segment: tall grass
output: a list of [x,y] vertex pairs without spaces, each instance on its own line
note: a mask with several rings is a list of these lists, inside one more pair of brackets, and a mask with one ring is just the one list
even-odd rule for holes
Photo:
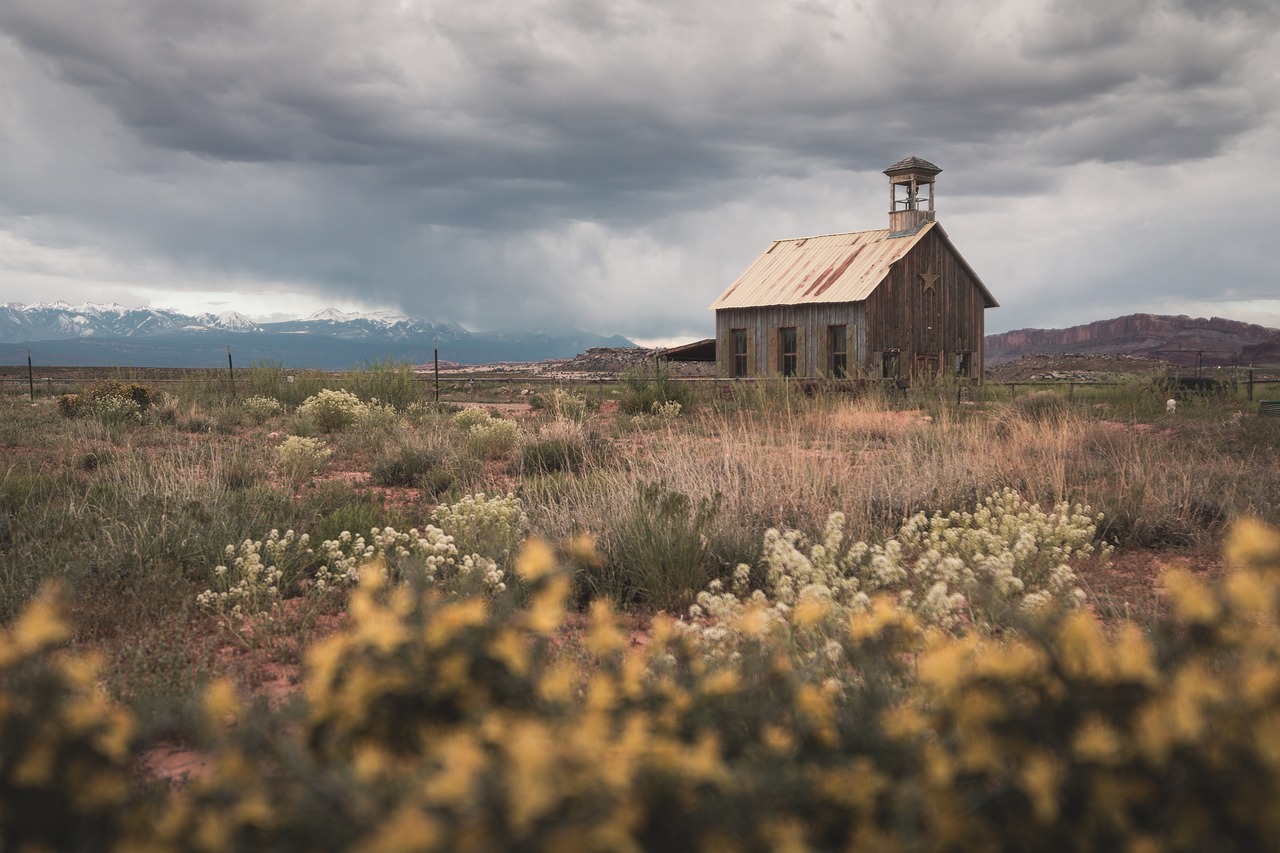
[[[690,425],[630,435],[625,463],[530,497],[534,522],[556,535],[567,536],[571,528],[608,529],[619,510],[636,500],[638,481],[660,479],[692,500],[722,498],[723,513],[715,525],[757,532],[778,524],[817,534],[831,511],[840,510],[849,520],[851,535],[872,539],[892,534],[904,519],[918,511],[957,510],[1007,486],[1040,503],[1085,502],[1107,514],[1106,535],[1124,545],[1196,544],[1228,517],[1250,512],[1274,519],[1280,511],[1276,496],[1276,436],[1250,439],[1255,447],[1272,447],[1270,458],[1258,451],[1234,452],[1221,435],[1197,437],[1145,425],[1098,419],[1071,408],[1055,409],[1052,418],[1004,404],[939,408],[937,416],[894,410],[874,396],[860,399],[784,399],[763,409],[739,407],[707,411]],[[1239,423],[1221,430],[1241,432]]]

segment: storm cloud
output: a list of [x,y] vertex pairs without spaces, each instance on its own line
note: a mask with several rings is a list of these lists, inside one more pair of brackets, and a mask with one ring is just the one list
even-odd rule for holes
[[272,291],[296,305],[386,308],[481,329],[573,326],[642,338],[706,335],[712,324],[706,305],[772,238],[882,227],[887,220],[886,165],[913,153],[939,164],[939,219],[1004,307],[988,314],[988,329],[1067,325],[1134,311],[1206,312],[1280,325],[1274,170],[1280,165],[1280,10],[1268,2],[971,2],[597,2],[581,0],[390,2],[219,0],[180,5],[163,0],[7,0],[0,8],[0,301],[172,301],[185,293],[235,309]]

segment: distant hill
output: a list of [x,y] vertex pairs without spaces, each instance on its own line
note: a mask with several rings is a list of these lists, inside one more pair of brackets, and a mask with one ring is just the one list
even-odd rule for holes
[[238,365],[267,360],[298,368],[342,369],[387,359],[421,364],[431,361],[437,340],[441,359],[462,364],[571,358],[591,347],[634,347],[627,338],[579,331],[513,334],[470,331],[458,325],[387,314],[355,314],[328,309],[303,319],[258,324],[238,313],[187,315],[169,310],[94,304],[72,305],[56,302],[27,305],[9,303],[0,306],[0,363],[24,364],[29,349],[35,362],[47,366],[199,367],[225,365],[229,346]]
[[1177,364],[1229,365],[1236,362],[1247,363],[1251,356],[1261,364],[1261,355],[1267,352],[1280,353],[1280,330],[1217,317],[1207,319],[1164,315],[1135,314],[1063,329],[1022,329],[986,337],[986,363],[992,366],[1010,362],[1027,355],[1057,353],[1094,354],[1123,354],[1148,358],[1157,358]]

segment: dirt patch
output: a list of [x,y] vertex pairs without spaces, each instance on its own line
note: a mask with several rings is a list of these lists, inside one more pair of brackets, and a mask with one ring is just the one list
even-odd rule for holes
[[1126,619],[1146,621],[1169,615],[1169,605],[1161,580],[1165,572],[1177,568],[1187,569],[1207,580],[1223,576],[1226,570],[1217,545],[1202,550],[1186,551],[1157,551],[1142,549],[1127,549],[1114,552],[1109,567],[1098,565],[1096,561],[1082,567],[1078,572],[1099,616],[1108,622]]

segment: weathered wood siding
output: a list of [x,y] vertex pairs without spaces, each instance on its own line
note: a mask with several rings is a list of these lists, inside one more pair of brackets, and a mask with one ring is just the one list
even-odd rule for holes
[[[943,370],[951,370],[956,353],[971,352],[971,376],[980,377],[983,369],[985,299],[971,274],[946,241],[932,232],[893,266],[887,276],[866,301],[867,339],[862,366],[866,371],[879,372],[881,352],[899,349],[903,377],[911,375],[917,355],[937,356]],[[922,274],[937,275],[930,296]]]
[[[845,324],[848,329],[848,363],[850,372],[879,378],[884,351],[898,350],[901,377],[910,379],[922,365],[916,356],[931,357],[937,369],[948,372],[954,369],[956,353],[970,353],[970,376],[981,377],[984,364],[984,296],[976,281],[945,238],[932,231],[890,268],[886,277],[865,302],[823,303],[720,309],[716,313],[718,365],[720,376],[733,376],[733,329],[746,329],[748,338],[748,376],[766,376],[781,372],[779,329],[794,326],[797,330],[797,375],[810,378],[829,373],[828,326]],[[923,274],[936,277],[929,288]]]
[[725,378],[733,375],[733,329],[746,329],[748,342],[748,375],[758,377],[781,373],[780,328],[795,327],[797,331],[797,375],[805,377],[825,376],[828,372],[828,327],[835,325],[846,325],[848,330],[848,366],[852,374],[865,360],[864,303],[827,303],[724,309],[716,311],[718,373]]

